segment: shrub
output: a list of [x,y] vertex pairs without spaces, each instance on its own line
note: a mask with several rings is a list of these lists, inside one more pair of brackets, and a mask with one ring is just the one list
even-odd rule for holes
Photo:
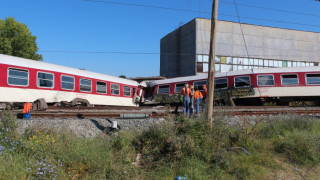
[[310,163],[319,162],[320,158],[320,137],[319,135],[315,135],[304,131],[294,131],[294,133],[290,134],[286,137],[280,138],[276,141],[275,142],[275,148],[276,152],[285,154],[285,155],[291,162],[301,164],[306,164]]
[[0,128],[1,128],[5,129],[4,133],[6,133],[6,136],[12,138],[17,136],[17,120],[16,118],[11,111],[2,111],[0,114]]
[[279,135],[284,136],[287,132],[291,132],[295,130],[302,131],[312,131],[316,128],[314,127],[319,127],[320,124],[318,120],[311,118],[307,116],[297,116],[299,115],[293,116],[293,115],[286,118],[276,119],[269,120],[269,121],[263,124],[259,127],[259,137],[266,138],[273,138],[279,136]]

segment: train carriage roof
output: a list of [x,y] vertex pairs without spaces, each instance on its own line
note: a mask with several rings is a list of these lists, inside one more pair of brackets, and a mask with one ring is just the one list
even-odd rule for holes
[[[296,67],[276,68],[258,68],[243,70],[237,71],[233,71],[221,73],[215,73],[215,78],[217,78],[229,76],[238,76],[252,74],[263,74],[284,73],[293,73],[310,72],[308,73],[316,72],[320,72],[320,66],[313,66],[309,67]],[[181,82],[194,81],[198,80],[207,79],[208,75],[207,73],[203,73],[193,76],[179,77],[153,81],[150,85],[152,86],[160,84],[165,84]]]
[[135,86],[139,85],[138,82],[131,80],[126,79],[112,76],[83,70],[53,64],[44,62],[31,60],[23,58],[0,54],[0,64],[4,64],[17,66],[31,68],[50,71],[58,72],[63,73],[76,75],[85,77],[90,78],[108,81],[114,82],[122,84],[131,85]]

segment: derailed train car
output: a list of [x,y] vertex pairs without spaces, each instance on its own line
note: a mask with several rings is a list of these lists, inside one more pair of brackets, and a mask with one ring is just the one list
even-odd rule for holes
[[[235,71],[224,73],[215,73],[215,103],[222,105],[305,105],[320,105],[320,67],[316,66],[312,67],[273,68],[253,69],[249,70]],[[156,81],[149,84],[149,94],[146,95],[146,100],[155,103],[174,103],[178,101],[178,95],[185,83],[192,85],[202,91],[202,84],[207,84],[207,74],[201,74],[201,75],[185,77],[174,78]]]
[[32,102],[43,97],[47,103],[72,102],[85,102],[91,105],[131,106],[136,106],[140,100],[141,90],[140,91],[141,85],[135,81],[87,71],[43,62],[36,61],[0,54],[0,103],[10,104],[26,102]]

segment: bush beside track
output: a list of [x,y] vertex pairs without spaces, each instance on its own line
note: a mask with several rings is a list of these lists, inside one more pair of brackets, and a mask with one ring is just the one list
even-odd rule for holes
[[[237,120],[216,115],[213,130],[207,128],[207,123],[202,119],[188,119],[181,116],[177,117],[171,116],[160,124],[154,124],[150,128],[139,131],[120,131],[115,135],[101,135],[94,138],[81,138],[64,128],[64,132],[58,131],[52,128],[36,127],[30,127],[21,134],[17,133],[17,120],[10,112],[4,111],[1,115],[1,129],[0,142],[1,148],[0,163],[7,165],[0,167],[0,179],[133,179],[173,179],[177,176],[184,176],[193,179],[317,179],[320,168],[320,123],[319,119],[306,116],[290,116],[260,117],[252,118],[242,117]],[[234,147],[242,147],[251,154],[248,155],[239,149],[229,149]]]

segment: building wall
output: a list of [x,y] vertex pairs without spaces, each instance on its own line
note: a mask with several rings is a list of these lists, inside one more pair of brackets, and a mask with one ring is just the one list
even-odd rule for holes
[[[320,61],[320,33],[299,31],[295,30],[284,29],[245,24],[241,24],[244,36],[243,38],[239,23],[223,21],[218,21],[217,25],[216,44],[216,54],[220,56],[245,57],[256,58],[282,60],[302,61],[311,62],[316,62]],[[209,46],[211,25],[211,20],[196,18],[196,54],[209,54]],[[247,46],[247,51],[245,46],[244,39]]]
[[[233,22],[221,21],[217,21],[216,48],[216,70],[221,71],[228,71],[252,68],[271,67],[283,67],[306,66],[312,66],[317,65],[320,60],[320,33],[299,31],[295,30],[276,28],[245,24],[241,24]],[[160,75],[170,77],[190,76],[199,73],[201,69],[205,72],[207,71],[207,64],[210,45],[210,40],[211,20],[208,19],[196,18],[185,25],[172,32],[163,38],[161,40]]]
[[185,25],[180,27],[174,31],[162,38],[160,44],[160,53],[161,51],[160,60],[160,75],[170,77],[176,77],[192,75],[196,75],[195,64],[196,66],[195,59],[195,49],[196,45],[195,40],[195,19]]

